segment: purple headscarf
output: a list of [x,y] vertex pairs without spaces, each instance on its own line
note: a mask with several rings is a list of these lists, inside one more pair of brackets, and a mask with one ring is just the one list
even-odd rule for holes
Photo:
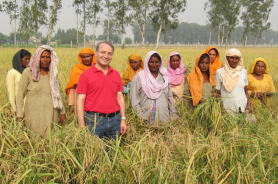
[[[185,68],[180,55],[178,52],[172,52],[169,56],[167,64],[167,69],[168,73],[169,81],[171,85],[171,87],[175,86],[180,85],[184,78],[185,74]],[[180,64],[178,68],[174,70],[174,69],[171,68],[170,62],[171,56],[176,56],[177,54],[180,58]]]
[[[141,70],[138,74],[141,80],[141,82],[142,88],[146,95],[151,99],[155,99],[159,98],[162,92],[168,85],[168,76],[167,69],[164,67],[163,66],[162,58],[158,52],[154,51],[150,51],[146,56],[144,62],[144,70]],[[164,84],[160,85],[156,79],[154,78],[149,69],[148,63],[151,57],[154,53],[156,53],[160,56],[161,60],[161,64],[159,68],[159,71],[161,75],[162,75],[164,80]]]

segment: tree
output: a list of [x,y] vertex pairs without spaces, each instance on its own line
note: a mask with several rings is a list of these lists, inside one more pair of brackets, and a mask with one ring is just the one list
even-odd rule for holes
[[274,0],[241,0],[242,4],[242,5],[245,9],[245,10],[242,14],[241,18],[243,22],[244,28],[244,32],[243,37],[244,41],[244,45],[246,45],[247,39],[248,34],[251,33],[255,38],[254,45],[256,45],[258,37],[262,36],[262,32],[269,29],[271,24],[271,23],[266,21],[268,21],[269,14],[274,4]]
[[97,14],[101,11],[102,11],[101,4],[101,0],[91,0],[88,4],[87,9],[87,13],[88,23],[93,25],[93,46],[95,47],[96,32],[96,28],[97,26],[100,22],[98,16],[97,18]]
[[[28,7],[30,11],[23,14],[20,15],[23,16],[28,16],[29,18],[29,25],[32,29],[35,35],[36,48],[37,46],[38,48],[38,41],[39,35],[38,31],[41,26],[46,25],[47,25],[47,21],[46,14],[48,9],[47,2],[46,0],[23,0],[23,4],[25,4],[25,7]],[[21,20],[27,20],[27,18],[25,17],[21,17]],[[25,22],[21,22],[21,25],[25,24]]]
[[29,6],[27,2],[25,1],[24,0],[22,7],[20,9],[20,20],[19,29],[19,33],[25,42],[25,46],[27,49],[28,42],[31,36],[34,32],[32,28],[32,21],[31,23],[32,18],[32,14],[29,12],[31,11]]
[[107,15],[106,13],[107,17],[107,22],[108,20],[107,27],[107,41],[109,41],[110,35],[109,37],[110,33],[110,20],[112,9],[113,8],[112,5],[113,5],[110,0],[105,0],[105,6],[107,9]]
[[141,34],[142,38],[142,47],[144,47],[145,41],[145,32],[147,20],[148,13],[148,9],[150,5],[150,1],[148,0],[129,0],[129,5],[131,6],[132,10],[131,18],[135,20],[137,24]]
[[75,0],[72,5],[74,8],[75,6],[76,20],[76,24],[77,22],[76,27],[76,48],[78,47],[79,39],[79,16],[82,12],[80,9],[80,3],[77,3]]
[[[104,35],[107,39],[107,41],[109,40],[113,42],[114,43],[121,43],[121,39],[119,38],[118,34],[120,34],[120,30],[118,29],[116,25],[115,20],[112,19],[112,20],[108,22],[109,21],[105,19],[104,21],[103,28],[103,37]],[[104,40],[106,39],[100,38]],[[108,30],[109,28],[109,32]]]
[[177,14],[185,11],[186,1],[187,0],[153,0],[151,4],[152,6],[152,11],[150,14],[151,21],[155,31],[157,31],[157,37],[156,48],[158,48],[160,36],[161,32],[165,33],[167,29],[176,29],[178,25],[178,19]]
[[132,44],[132,39],[129,37],[125,37],[125,44]]
[[86,5],[88,1],[89,0],[74,0],[73,4],[74,6],[79,7],[81,4],[82,6],[82,10],[80,9],[79,8],[80,12],[79,10],[80,14],[82,11],[83,15],[83,19],[82,24],[84,36],[83,34],[83,47],[86,47],[86,28],[87,16],[86,9]]
[[223,44],[225,39],[225,44],[227,47],[228,40],[233,30],[237,24],[238,22],[238,17],[240,10],[240,4],[239,0],[224,0],[226,1],[218,0],[208,0],[208,1],[205,5],[205,10],[208,9],[208,18],[211,25],[211,29],[216,29],[217,25],[218,27],[218,44],[220,45],[220,36],[222,36],[222,42],[221,44]]
[[50,45],[52,33],[54,25],[56,24],[58,19],[57,16],[58,10],[62,8],[61,0],[53,0],[54,5],[50,6],[51,12],[50,23],[49,27],[49,31],[48,35],[47,44]]
[[18,18],[18,6],[16,0],[7,0],[5,1],[4,1],[2,6],[1,7],[2,10],[8,15],[9,15],[10,20],[10,24],[11,24],[14,35],[14,48],[16,48],[16,21]]
[[[209,1],[205,3],[204,11],[205,10],[209,9],[207,13],[208,20],[210,24],[210,31],[214,30],[218,30],[218,45],[220,45],[220,37],[221,23],[223,20],[220,13],[219,12],[224,10],[220,10],[221,8],[221,0],[207,0]],[[211,40],[211,37],[208,39]]]
[[118,0],[115,2],[113,2],[113,6],[115,10],[114,17],[115,15],[115,20],[117,27],[119,27],[121,34],[121,40],[122,48],[124,48],[124,39],[125,29],[128,25],[130,21],[130,17],[127,15],[128,5],[128,1],[126,0]]

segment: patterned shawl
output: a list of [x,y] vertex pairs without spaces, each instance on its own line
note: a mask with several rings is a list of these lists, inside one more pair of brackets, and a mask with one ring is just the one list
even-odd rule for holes
[[59,83],[58,78],[58,71],[57,66],[58,62],[58,58],[54,50],[50,46],[46,45],[42,45],[37,48],[28,66],[30,67],[32,78],[35,81],[39,81],[40,73],[40,58],[43,51],[48,50],[51,52],[51,62],[49,67],[50,77],[50,84],[51,92],[54,108],[59,109],[57,110],[62,110],[63,105],[62,102],[61,96]]
[[[178,52],[172,52],[169,56],[167,64],[167,68],[169,81],[171,85],[171,87],[178,86],[176,85],[180,85],[183,80],[185,75],[186,75],[185,72],[185,68],[180,55]],[[175,69],[172,69],[170,64],[171,56],[174,56],[177,55],[180,57],[180,63],[179,67],[174,70]]]
[[155,99],[159,98],[162,92],[168,85],[168,75],[167,70],[163,65],[162,57],[159,55],[161,58],[161,64],[159,68],[159,71],[162,76],[163,76],[164,80],[164,84],[160,85],[156,79],[154,78],[149,69],[148,64],[149,61],[152,55],[155,53],[159,54],[158,52],[154,51],[150,51],[146,56],[144,62],[144,69],[139,72],[138,74],[141,80],[141,82],[142,88],[146,95],[151,99]]

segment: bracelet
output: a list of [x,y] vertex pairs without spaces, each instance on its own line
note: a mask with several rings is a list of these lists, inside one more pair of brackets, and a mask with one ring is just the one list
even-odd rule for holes
[[126,120],[126,117],[122,117],[120,118]]

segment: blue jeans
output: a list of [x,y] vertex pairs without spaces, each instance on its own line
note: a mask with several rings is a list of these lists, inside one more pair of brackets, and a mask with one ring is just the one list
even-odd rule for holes
[[85,116],[85,125],[88,126],[88,130],[90,131],[92,135],[96,135],[100,138],[104,138],[104,137],[116,139],[117,133],[118,131],[120,134],[120,130],[121,118],[120,113],[112,117],[104,117],[93,114],[86,113]]

